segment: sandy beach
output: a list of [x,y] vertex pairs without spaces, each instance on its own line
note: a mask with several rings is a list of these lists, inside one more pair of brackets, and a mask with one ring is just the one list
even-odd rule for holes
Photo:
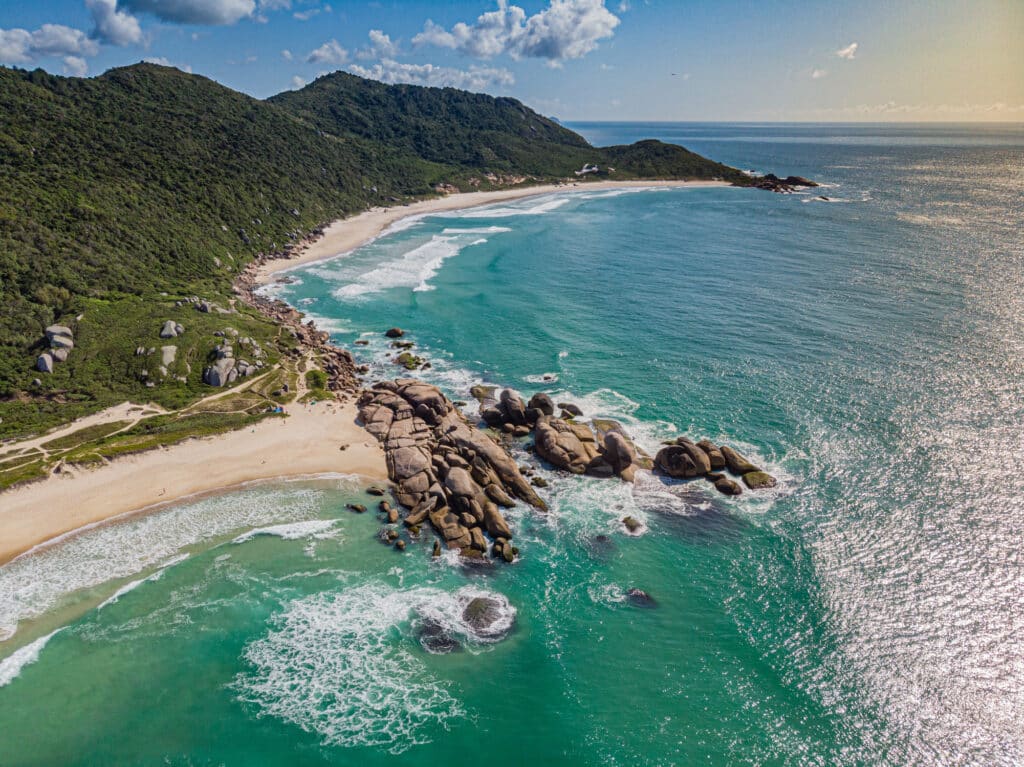
[[192,440],[166,448],[120,458],[98,469],[66,470],[39,482],[11,489],[0,496],[0,565],[46,541],[77,529],[134,512],[149,510],[180,498],[222,490],[251,481],[331,473],[359,474],[371,481],[387,480],[383,453],[374,438],[356,424],[356,405],[322,402],[315,405],[292,405],[286,418],[269,418],[248,428],[208,438]]
[[553,184],[483,192],[460,193],[401,206],[374,208],[351,217],[333,222],[319,239],[300,250],[292,258],[271,260],[260,265],[256,273],[256,283],[265,285],[279,272],[346,253],[355,249],[376,237],[393,224],[407,217],[471,208],[494,203],[559,192],[612,190],[631,188],[728,186],[727,182],[711,181],[651,181],[612,181]]

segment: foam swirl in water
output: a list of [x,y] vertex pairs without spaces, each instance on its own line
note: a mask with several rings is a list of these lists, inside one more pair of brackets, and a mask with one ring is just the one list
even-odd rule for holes
[[[253,670],[238,676],[233,685],[240,701],[255,707],[259,716],[274,716],[319,736],[325,745],[379,747],[398,754],[417,744],[430,742],[451,719],[465,716],[465,710],[446,684],[430,675],[409,629],[419,616],[430,616],[477,648],[497,638],[492,631],[501,622],[507,631],[516,613],[504,596],[467,587],[453,594],[434,588],[397,589],[375,582],[329,594],[318,594],[292,602],[274,622],[269,634],[247,646],[244,657]],[[499,605],[499,618],[479,635],[460,618],[463,608],[475,596],[486,596]]]

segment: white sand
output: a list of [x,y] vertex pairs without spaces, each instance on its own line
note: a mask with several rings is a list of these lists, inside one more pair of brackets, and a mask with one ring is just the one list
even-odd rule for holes
[[188,496],[215,491],[257,480],[337,472],[362,475],[373,481],[387,480],[384,454],[374,438],[356,424],[356,405],[322,402],[315,405],[290,405],[287,418],[269,418],[245,429],[120,458],[102,467],[55,474],[47,479],[0,493],[0,564],[37,545],[76,529]]

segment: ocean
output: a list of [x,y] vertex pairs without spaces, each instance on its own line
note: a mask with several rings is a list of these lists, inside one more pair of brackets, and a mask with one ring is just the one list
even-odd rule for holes
[[[293,270],[294,283],[272,287],[383,378],[400,376],[382,331],[400,325],[432,367],[418,375],[470,403],[469,387],[480,381],[575,402],[590,416],[614,417],[647,451],[679,433],[736,445],[780,479],[777,488],[726,499],[705,483],[667,483],[643,473],[635,484],[558,474],[541,466],[549,513],[520,508],[509,513],[523,557],[512,566],[466,567],[449,557],[431,560],[429,535],[402,554],[378,542],[379,520],[345,510],[346,502],[374,503],[358,479],[344,476],[253,486],[91,531],[0,568],[0,765],[413,765],[456,764],[689,765],[1015,765],[1024,762],[1024,173],[1024,125],[570,124],[596,145],[659,137],[742,169],[812,177],[823,186],[791,196],[733,187],[566,192],[403,221],[350,255]],[[481,635],[462,619],[462,606],[479,594],[497,599],[507,636]],[[458,649],[429,653],[421,630],[441,625]],[[631,587],[647,591],[654,605],[637,605],[626,596]],[[643,523],[636,535],[622,528],[626,514]]]

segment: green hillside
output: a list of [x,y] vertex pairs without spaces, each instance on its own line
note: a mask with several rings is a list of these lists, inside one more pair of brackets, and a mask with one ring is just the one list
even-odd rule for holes
[[[369,207],[428,195],[442,182],[486,188],[512,175],[528,183],[565,177],[588,162],[615,167],[614,178],[685,177],[745,180],[737,171],[657,141],[603,150],[514,100],[445,89],[385,85],[341,73],[323,77],[302,90],[259,101],[204,78],[157,65],[139,64],[86,80],[0,67],[0,438],[26,434],[128,398],[177,407],[209,391],[200,378],[217,339],[212,333],[227,324],[262,343],[271,362],[281,350],[276,327],[244,305],[233,304],[231,286],[239,270],[257,254],[278,251],[323,223]],[[160,347],[159,328],[169,318],[190,329],[179,343],[189,362],[157,381],[135,349]],[[49,374],[34,369],[37,355],[49,348],[43,330],[56,321],[75,330],[75,350]],[[233,312],[229,316],[199,313],[177,301],[196,295]]]
[[410,85],[388,85],[339,71],[322,77],[298,91],[284,92],[268,100],[305,118],[328,134],[369,139],[405,150],[425,160],[498,173],[529,174],[547,178],[571,176],[586,163],[615,167],[614,178],[721,178],[744,184],[747,178],[734,169],[709,160],[680,147],[651,140],[626,147],[594,148],[582,137],[511,98],[500,98],[448,88],[441,89]]

